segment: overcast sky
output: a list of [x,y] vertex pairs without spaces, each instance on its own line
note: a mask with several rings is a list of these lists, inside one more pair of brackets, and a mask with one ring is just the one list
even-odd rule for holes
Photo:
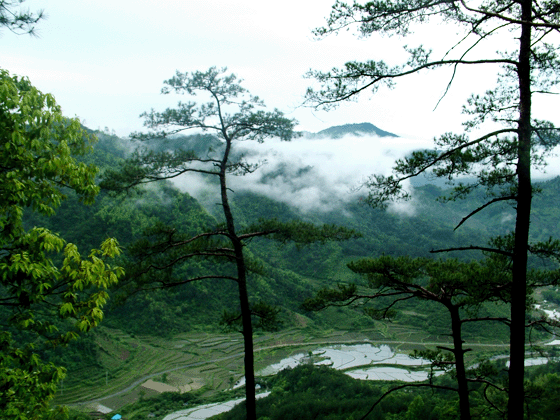
[[[375,37],[360,39],[347,32],[321,40],[313,39],[312,30],[324,24],[334,0],[285,0],[278,2],[249,0],[27,0],[22,5],[32,11],[44,9],[48,17],[37,26],[38,37],[17,36],[4,29],[0,34],[1,66],[16,74],[28,76],[41,91],[53,93],[67,116],[76,116],[91,129],[109,128],[122,137],[142,128],[141,113],[152,108],[159,110],[176,105],[178,97],[159,94],[164,81],[173,76],[176,70],[187,72],[225,66],[244,80],[244,86],[263,99],[269,108],[278,108],[299,121],[298,129],[316,132],[334,125],[368,122],[403,137],[399,141],[379,142],[374,154],[373,145],[356,143],[342,150],[339,144],[292,145],[282,149],[283,161],[293,161],[292,156],[309,156],[300,164],[318,167],[317,156],[332,157],[329,164],[323,159],[325,178],[336,173],[342,185],[351,185],[364,176],[377,172],[415,147],[428,146],[433,137],[449,131],[461,131],[461,107],[471,92],[481,93],[494,86],[495,77],[488,77],[487,68],[460,69],[450,90],[438,107],[433,110],[449,82],[449,70],[427,72],[399,80],[395,90],[382,89],[374,95],[365,92],[357,103],[344,103],[337,110],[326,112],[300,107],[305,91],[313,82],[302,77],[310,69],[328,70],[351,60],[384,60],[392,66],[407,60],[402,45],[416,46],[422,43],[434,49],[437,57],[444,53],[442,40],[448,42],[456,35],[456,28],[430,24],[416,31],[414,36],[405,40],[394,37]],[[534,98],[536,117],[557,122],[558,98]],[[560,164],[554,164],[551,173],[557,173]],[[349,166],[344,172],[339,169],[343,165]]]
[[[44,9],[48,17],[38,25],[38,37],[16,36],[5,30],[0,35],[2,66],[14,73],[27,76],[43,91],[53,93],[67,116],[77,116],[92,129],[107,127],[124,136],[141,127],[140,113],[153,107],[157,109],[175,105],[177,99],[159,94],[163,82],[178,70],[184,72],[225,66],[245,80],[244,85],[253,93],[263,98],[269,107],[277,107],[300,122],[299,129],[315,132],[333,125],[370,122],[385,130],[409,137],[429,138],[447,131],[460,129],[460,111],[466,97],[475,87],[482,92],[493,85],[493,78],[486,81],[472,72],[460,72],[455,84],[437,110],[433,110],[447,83],[449,73],[427,73],[400,81],[394,91],[382,90],[374,96],[365,93],[359,103],[343,104],[338,110],[327,113],[300,108],[305,90],[313,82],[302,77],[309,69],[326,70],[350,60],[383,59],[390,64],[400,63],[405,56],[401,47],[405,42],[397,37],[359,39],[349,32],[315,41],[311,31],[324,23],[334,0],[286,0],[279,2],[243,0],[28,0],[22,4],[31,10]],[[422,43],[436,47],[444,32],[440,25],[435,32],[432,27],[406,42],[410,45]]]

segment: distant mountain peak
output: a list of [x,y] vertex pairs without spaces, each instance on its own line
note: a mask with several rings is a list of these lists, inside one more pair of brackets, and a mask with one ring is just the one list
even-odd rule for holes
[[382,137],[399,137],[399,136],[381,129],[370,123],[364,122],[366,123],[348,124],[330,127],[312,135],[312,138],[332,138],[337,139],[349,134],[358,135],[369,135],[373,134]]

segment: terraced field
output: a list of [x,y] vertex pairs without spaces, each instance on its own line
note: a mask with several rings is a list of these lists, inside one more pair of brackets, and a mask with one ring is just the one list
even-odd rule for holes
[[[179,335],[170,340],[148,336],[130,336],[119,331],[101,327],[96,339],[100,356],[100,365],[80,371],[68,372],[68,376],[57,396],[56,403],[83,406],[93,402],[98,402],[112,409],[116,409],[139,398],[153,394],[159,382],[162,389],[172,387],[185,391],[199,387],[208,395],[230,388],[243,376],[243,343],[239,334],[222,334],[196,333]],[[389,344],[398,351],[405,352],[431,344],[448,342],[448,337],[428,336],[423,331],[383,324],[376,328],[354,332],[336,330],[312,333],[303,330],[293,329],[273,333],[255,335],[255,367],[257,371],[288,356],[316,348],[317,344],[356,343],[370,342],[376,344]],[[502,343],[493,343],[487,350],[499,350]],[[141,386],[149,379],[153,380],[148,388]]]
[[57,402],[66,404],[86,399],[91,400],[119,391],[131,385],[142,376],[156,374],[161,371],[188,364],[195,356],[187,352],[171,348],[148,337],[132,337],[117,330],[110,330],[105,328],[96,338],[100,356],[99,365],[77,371],[69,371],[67,377],[57,398]]

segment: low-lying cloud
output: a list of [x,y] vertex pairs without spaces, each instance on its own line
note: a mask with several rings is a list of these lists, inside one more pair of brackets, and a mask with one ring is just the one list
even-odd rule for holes
[[[273,139],[261,144],[254,142],[242,142],[235,145],[237,153],[243,153],[249,162],[263,162],[262,166],[252,173],[242,176],[230,176],[228,180],[229,187],[234,191],[251,191],[294,206],[305,212],[342,210],[346,203],[356,200],[367,192],[359,188],[367,177],[373,174],[389,175],[395,161],[416,148],[429,146],[418,141],[399,137],[357,136],[348,135],[340,139],[311,139],[303,137],[287,142]],[[202,176],[188,175],[176,182],[179,187],[202,201],[208,198],[210,188]],[[411,206],[397,207],[393,210],[410,213]]]
[[[408,155],[412,150],[433,147],[432,142],[400,137],[380,137],[372,135],[349,135],[338,139],[313,139],[302,137],[288,142],[272,139],[261,144],[249,141],[234,144],[236,153],[243,153],[247,161],[252,163],[263,162],[255,172],[242,176],[229,176],[227,185],[235,192],[250,191],[296,207],[304,212],[315,211],[327,212],[332,211],[344,211],[345,205],[367,194],[366,190],[360,187],[367,178],[374,174],[387,175],[391,174],[395,161]],[[211,185],[207,177],[199,174],[189,174],[175,180],[176,185],[193,196],[206,205],[213,205],[219,202],[219,191],[215,182]],[[415,214],[414,196],[411,201],[392,203],[389,207],[389,211],[410,216]],[[556,165],[559,159],[557,154],[549,159],[546,174],[535,170],[536,178],[548,178],[558,175],[560,165]],[[408,182],[403,186],[410,191],[414,190]]]

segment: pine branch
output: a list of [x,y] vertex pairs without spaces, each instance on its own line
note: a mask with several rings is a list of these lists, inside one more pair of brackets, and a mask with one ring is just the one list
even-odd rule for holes
[[514,196],[506,196],[502,197],[499,197],[492,200],[479,207],[473,211],[463,218],[460,222],[454,229],[454,231],[456,230],[465,222],[472,216],[476,214],[492,204],[502,201],[514,200],[517,198]]
[[466,247],[459,247],[443,249],[435,250],[430,250],[430,253],[439,253],[455,251],[472,250],[478,250],[488,252],[495,253],[509,257],[513,258],[513,253],[511,252],[500,250],[495,248],[491,248],[478,246],[470,246]]

